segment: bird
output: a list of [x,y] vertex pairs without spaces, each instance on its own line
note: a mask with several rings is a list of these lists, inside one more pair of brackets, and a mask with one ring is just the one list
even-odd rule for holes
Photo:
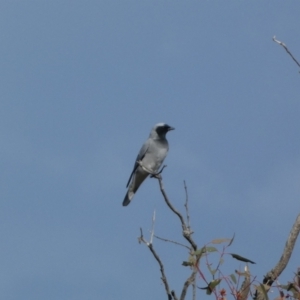
[[152,129],[148,138],[141,148],[138,154],[132,171],[126,186],[128,189],[122,204],[126,206],[130,203],[139,187],[149,174],[153,174],[157,173],[159,169],[167,155],[169,148],[168,142],[166,138],[166,134],[170,131],[176,129],[164,123],[157,123]]

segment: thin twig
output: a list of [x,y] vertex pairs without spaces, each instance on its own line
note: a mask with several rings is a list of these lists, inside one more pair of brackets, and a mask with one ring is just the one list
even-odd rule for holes
[[146,244],[148,247],[149,243],[144,239],[143,234],[142,228],[140,228],[140,238],[139,236],[138,241],[141,245],[142,242]]
[[152,220],[152,227],[150,240],[150,244],[154,243],[153,242],[154,230],[155,219],[156,213],[155,215],[155,211],[154,209]]
[[197,264],[195,265],[198,272],[200,276],[208,286],[209,283],[206,279],[204,275]]
[[179,245],[188,249],[191,250],[191,248],[181,243],[171,240],[159,237],[159,236],[154,235],[154,237],[158,239],[163,241],[172,243],[178,245]]
[[282,42],[276,39],[276,36],[274,36],[273,39],[273,41],[277,43],[282,46],[291,57],[300,68],[300,64],[289,50],[286,45]]
[[147,242],[144,238],[142,228],[140,228],[140,232],[141,234],[139,238],[138,239],[141,244],[141,242],[145,243],[150,250],[154,257],[157,261],[160,267],[161,275],[162,276],[161,279],[165,287],[166,292],[168,297],[168,300],[172,300],[172,297],[174,300],[178,300],[175,298],[173,298],[172,294],[170,291],[170,290],[166,275],[165,276],[164,268],[163,264],[153,247],[152,243]]
[[162,276],[161,278],[164,284],[165,288],[168,298],[168,300],[172,300],[172,296],[170,292],[169,285],[167,279],[167,278],[164,271],[164,267],[159,257],[154,249],[152,244],[151,244],[148,246],[151,252],[157,261],[160,267],[161,274]]
[[185,205],[184,205],[186,209],[187,225],[187,227],[190,231],[190,219],[188,205],[188,193],[186,183],[184,179],[184,187],[185,191],[186,199]]
[[180,220],[182,227],[183,231],[183,235],[186,240],[190,243],[192,247],[195,251],[197,250],[197,246],[195,242],[193,240],[191,236],[192,233],[188,228],[183,217],[173,206],[170,202],[164,188],[161,175],[159,173],[159,175],[155,177],[158,179],[160,187],[160,189],[165,201],[168,206],[173,212],[173,213],[177,215]]
[[[300,231],[300,214],[299,214],[296,219],[295,223],[294,223],[289,235],[288,239],[287,239],[283,253],[279,261],[275,267],[270,271],[267,273],[263,281],[263,284],[267,286],[271,287],[274,281],[279,277],[282,272],[286,267],[288,263],[292,253],[298,236]],[[263,300],[264,298],[264,294],[258,290],[257,289],[255,294],[254,299],[259,300]]]
[[[219,270],[219,275],[220,273],[221,278],[225,280],[230,290],[232,295],[233,295],[235,299],[238,299],[238,297],[236,297],[236,292],[233,286],[230,282],[228,278],[225,276],[223,274],[221,270]],[[238,284],[237,285],[238,287]]]

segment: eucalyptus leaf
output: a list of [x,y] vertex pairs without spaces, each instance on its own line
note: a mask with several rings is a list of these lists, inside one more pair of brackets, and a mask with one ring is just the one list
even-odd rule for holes
[[205,247],[206,252],[217,252],[218,250],[214,247]]
[[236,284],[237,282],[236,278],[234,274],[231,274],[230,277],[233,283]]
[[230,253],[232,257],[240,261],[247,262],[254,264],[256,263],[248,259],[237,254]]
[[231,246],[232,242],[233,243],[235,236],[235,232],[234,234],[227,247]]
[[204,248],[199,249],[194,252],[194,255],[198,257],[199,259],[202,255],[202,254],[206,252],[206,247],[202,247]]
[[225,238],[221,238],[219,239],[215,239],[210,242],[213,244],[219,244],[227,242],[230,242],[231,240],[232,239]]
[[221,281],[221,279],[217,279],[212,281],[208,284],[209,285],[203,288],[201,288],[199,289],[206,290],[206,294],[208,295],[212,295],[211,294],[215,288]]

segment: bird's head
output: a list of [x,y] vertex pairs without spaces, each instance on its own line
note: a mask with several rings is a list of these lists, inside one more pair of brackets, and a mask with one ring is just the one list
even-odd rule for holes
[[157,123],[152,129],[151,134],[150,132],[150,137],[155,138],[165,138],[167,132],[176,129],[164,123]]

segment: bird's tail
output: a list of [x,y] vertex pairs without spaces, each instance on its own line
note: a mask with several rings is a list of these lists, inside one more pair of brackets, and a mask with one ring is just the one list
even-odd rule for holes
[[133,197],[135,194],[134,192],[128,190],[128,192],[126,194],[122,204],[123,206],[127,206],[131,201]]
[[127,206],[130,203],[139,187],[149,174],[149,173],[143,170],[142,168],[138,167],[135,174],[133,176],[131,184],[130,184],[127,192],[123,202],[123,206]]

